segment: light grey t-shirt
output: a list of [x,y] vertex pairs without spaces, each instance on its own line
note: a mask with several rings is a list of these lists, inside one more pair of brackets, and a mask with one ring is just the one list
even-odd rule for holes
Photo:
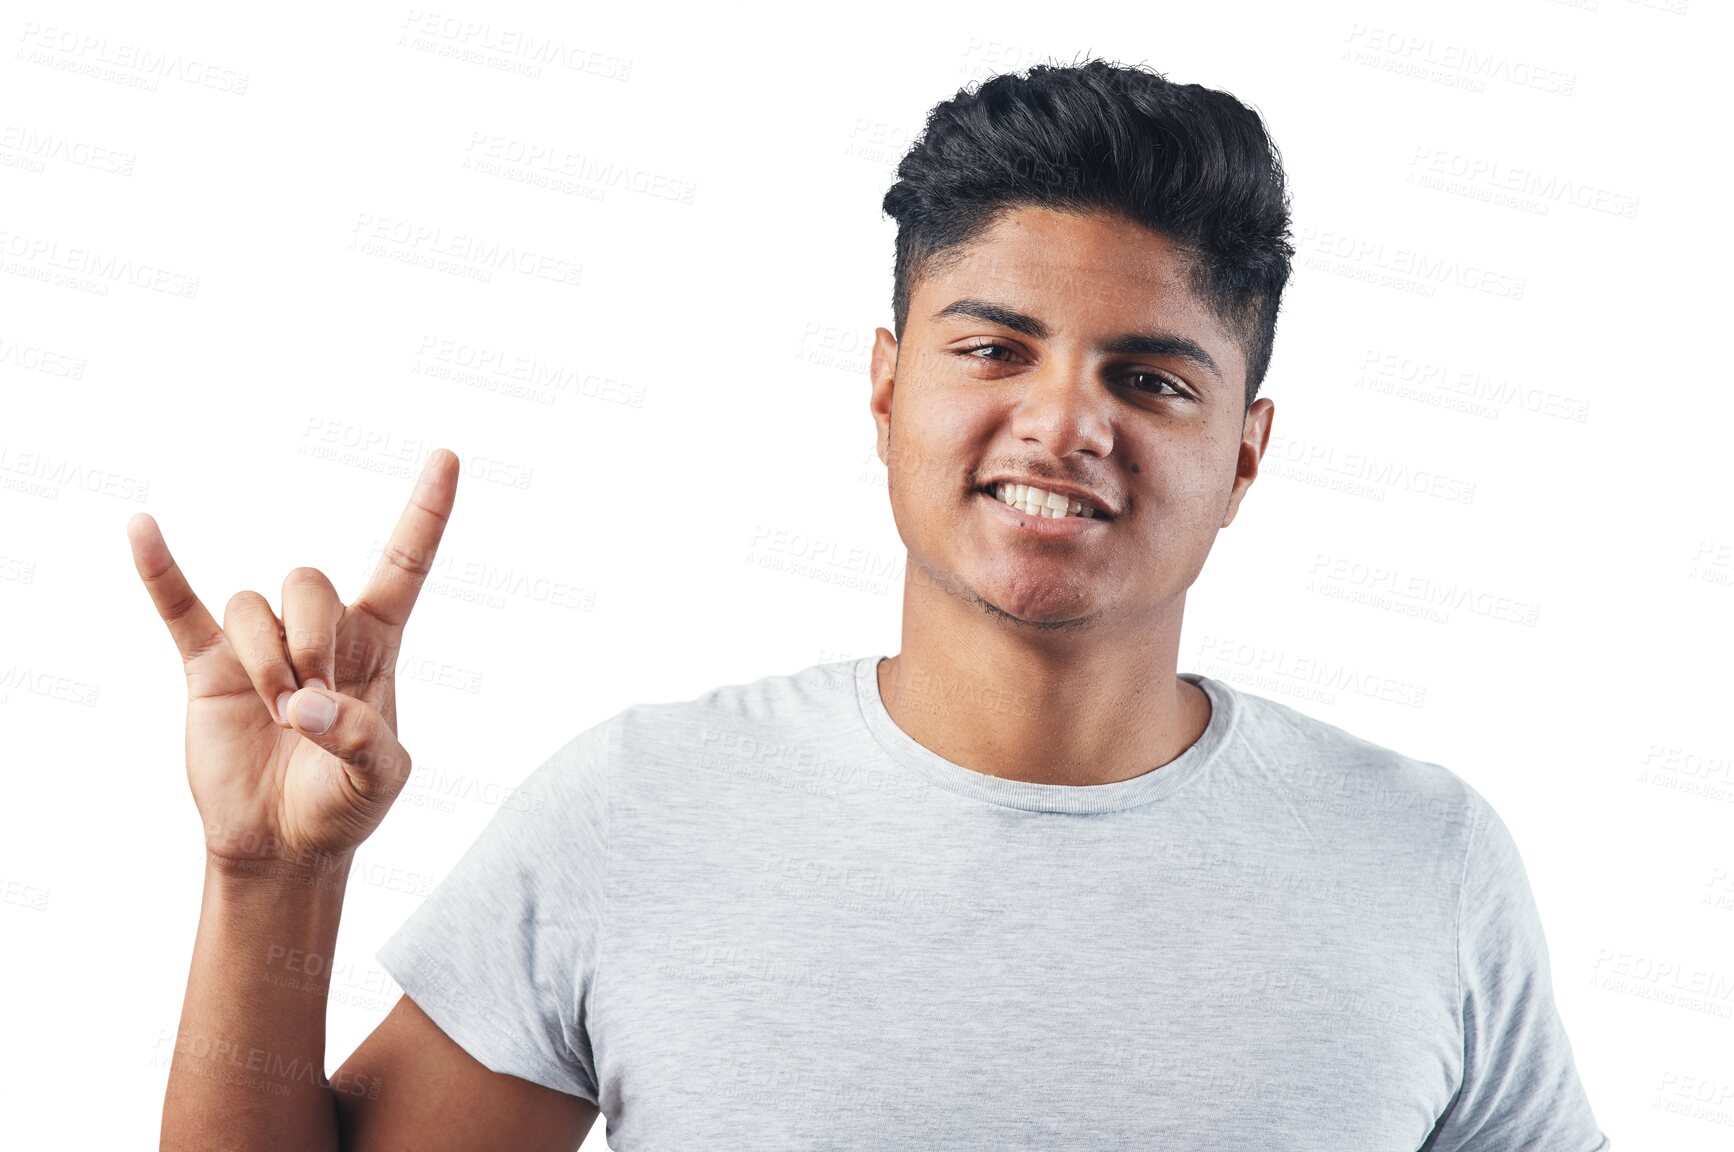
[[[1282,1149],[1286,1152],[1594,1152],[1612,1147],[1593,1119],[1552,994],[1547,948],[1520,856],[1506,827],[1480,794],[1445,767],[1403,756],[1276,702],[1190,672],[1213,704],[1208,728],[1194,745],[1158,770],[1103,786],[1064,786],[1001,779],[957,765],[913,740],[885,711],[872,655],[716,689],[689,701],[632,705],[556,749],[377,955],[410,997],[482,1065],[597,1102],[619,1152],[744,1149]],[[1015,694],[959,702],[928,691],[933,707],[1017,708]]]

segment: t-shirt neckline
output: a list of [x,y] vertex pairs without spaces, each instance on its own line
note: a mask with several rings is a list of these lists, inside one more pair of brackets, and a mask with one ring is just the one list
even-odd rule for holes
[[877,668],[883,654],[858,658],[854,670],[860,712],[871,734],[893,759],[933,785],[979,801],[1029,811],[1078,814],[1117,811],[1153,802],[1171,795],[1201,773],[1215,760],[1235,727],[1239,705],[1231,688],[1207,675],[1182,671],[1177,675],[1203,689],[1213,706],[1208,724],[1199,739],[1166,764],[1131,778],[1100,785],[1058,785],[1002,778],[959,765],[919,743],[895,723],[886,708],[878,686]]

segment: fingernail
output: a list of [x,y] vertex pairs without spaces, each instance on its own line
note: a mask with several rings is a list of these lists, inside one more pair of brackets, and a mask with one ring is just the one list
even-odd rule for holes
[[315,687],[323,689],[329,689],[329,685],[321,677],[310,677],[305,682],[303,686],[308,687]]
[[279,694],[276,700],[277,718],[279,723],[285,724],[289,723],[288,716],[288,702],[294,692],[290,690],[285,690]]
[[295,695],[299,702],[295,707],[294,718],[298,726],[314,734],[322,734],[328,730],[333,723],[336,709],[335,704],[330,698],[316,692],[308,692],[304,689]]

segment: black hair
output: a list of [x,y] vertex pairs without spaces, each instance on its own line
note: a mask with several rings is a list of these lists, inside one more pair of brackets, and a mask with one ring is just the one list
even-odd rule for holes
[[897,222],[894,300],[894,334],[901,340],[916,279],[932,270],[941,254],[956,257],[1010,206],[1037,205],[1070,212],[1110,211],[1166,236],[1189,259],[1191,288],[1239,339],[1246,357],[1245,402],[1249,408],[1269,367],[1281,294],[1290,274],[1289,197],[1279,154],[1258,113],[1228,93],[1193,84],[1174,84],[1154,70],[1093,59],[1078,65],[1038,64],[1020,73],[997,74],[932,108],[923,131],[899,162],[896,181],[883,197],[883,210]]

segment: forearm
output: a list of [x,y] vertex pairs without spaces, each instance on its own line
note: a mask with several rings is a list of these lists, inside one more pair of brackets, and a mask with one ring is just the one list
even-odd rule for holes
[[179,1030],[160,1044],[173,1053],[160,1135],[164,1150],[225,1149],[336,1152],[340,1146],[334,1091],[324,1072],[327,986],[351,857],[345,856],[240,875],[233,867],[207,863],[202,906]]

